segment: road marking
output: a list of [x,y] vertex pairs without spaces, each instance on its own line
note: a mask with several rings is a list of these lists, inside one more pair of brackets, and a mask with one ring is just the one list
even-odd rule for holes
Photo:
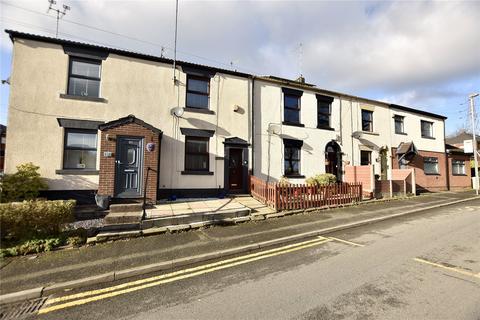
[[319,235],[317,238],[301,242],[267,250],[228,259],[191,268],[181,270],[165,274],[129,282],[114,286],[95,290],[87,291],[76,294],[49,299],[44,305],[48,305],[56,303],[85,297],[99,294],[113,291],[154,281],[172,277],[192,272],[203,270],[220,265],[230,263],[249,258],[280,251],[291,248],[328,239]]
[[475,273],[467,271],[458,267],[452,267],[446,266],[442,264],[432,262],[424,259],[418,258],[414,258],[415,261],[429,265],[443,269],[451,271],[462,274],[468,276],[474,277],[480,279],[480,273]]
[[332,239],[332,240],[340,242],[351,245],[360,247],[364,247],[364,245],[362,244],[356,243],[349,241],[333,237],[328,237],[328,239]]
[[[262,252],[263,255],[254,256],[255,254],[239,257],[245,259],[226,264],[221,264],[210,268],[176,276],[161,280],[155,281],[121,290],[106,293],[87,298],[72,301],[44,308],[42,308],[37,314],[43,314],[62,309],[80,305],[132,292],[163,284],[185,279],[208,273],[215,271],[224,269],[271,257],[288,253],[311,247],[333,241],[332,239],[323,239],[322,238],[309,241],[305,241],[303,245],[290,245],[277,249],[285,249],[280,251],[273,251],[276,249],[268,250],[272,253],[265,254],[268,251]],[[96,292],[102,291],[103,289],[96,290]],[[289,247],[288,250],[284,248]],[[250,256],[250,258],[244,258]]]
[[241,260],[281,251],[292,248],[312,243],[315,243],[322,240],[328,240],[326,237],[318,236],[317,238],[301,242],[259,252],[241,256],[220,261],[191,268],[181,270],[170,273],[138,280],[129,282],[106,288],[88,291],[66,296],[50,299],[46,303],[46,305],[52,304],[85,297],[117,290],[158,280],[173,277],[192,272],[203,270],[220,265],[235,262]]

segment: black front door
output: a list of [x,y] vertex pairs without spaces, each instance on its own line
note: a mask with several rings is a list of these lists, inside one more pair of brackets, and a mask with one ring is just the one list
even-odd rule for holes
[[243,150],[241,149],[230,148],[229,153],[229,190],[233,192],[242,192],[244,189],[243,173],[243,169],[242,158]]
[[143,138],[131,137],[117,137],[116,156],[115,192],[116,197],[125,198],[131,198],[140,197],[142,193],[141,185],[143,168]]

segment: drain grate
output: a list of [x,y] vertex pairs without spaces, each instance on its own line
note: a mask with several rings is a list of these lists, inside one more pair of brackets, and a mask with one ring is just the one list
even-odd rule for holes
[[0,305],[0,320],[20,319],[24,319],[28,317],[37,313],[43,305],[48,298],[49,297],[43,297],[45,298],[40,298],[26,301],[12,304],[4,305]]

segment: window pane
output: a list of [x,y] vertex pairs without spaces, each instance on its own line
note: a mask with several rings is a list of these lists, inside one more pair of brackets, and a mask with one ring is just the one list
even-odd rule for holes
[[91,133],[71,132],[67,132],[67,141],[66,146],[68,147],[81,148],[92,149],[96,149],[97,145],[97,134],[95,133]]
[[289,175],[294,174],[299,174],[300,172],[300,162],[297,160],[285,160],[284,162],[285,174]]
[[395,120],[395,132],[398,133],[403,133],[403,120]]
[[97,151],[85,150],[70,150],[66,149],[64,157],[64,169],[96,169],[96,157]]
[[328,115],[324,114],[318,114],[318,126],[321,127],[329,127],[330,125],[330,117]]
[[289,147],[285,147],[284,150],[284,158],[287,159],[300,160],[300,150],[299,148]]
[[428,158],[424,158],[424,171],[425,173],[434,174],[438,174],[439,170],[438,169],[438,159],[436,158],[430,157],[426,157]]
[[299,97],[297,96],[288,95],[284,95],[284,107],[291,108],[299,108]]
[[362,110],[362,120],[369,121],[371,121],[373,117],[373,113],[370,111]]
[[422,120],[421,125],[422,136],[427,137],[432,137],[433,135],[433,124],[429,122],[423,121]]
[[367,165],[371,164],[371,152],[369,151],[361,151],[361,165]]
[[460,175],[465,174],[465,165],[464,161],[458,160],[453,160],[452,163],[452,168],[453,174],[455,174]]
[[186,170],[199,170],[206,171],[209,169],[208,166],[208,155],[187,155],[186,158],[185,164]]
[[72,77],[70,77],[69,82],[69,89],[68,94],[72,95],[83,96],[95,97],[99,97],[100,81],[95,80],[83,79]]
[[100,64],[94,63],[90,63],[82,61],[72,60],[72,66],[71,73],[75,75],[79,75],[89,77],[100,78]]
[[362,121],[362,130],[365,131],[372,131],[372,127],[371,122],[366,121]]
[[209,92],[209,80],[204,79],[206,80],[195,79],[189,78],[188,81],[188,86],[187,90],[190,91],[195,91],[204,93],[208,94]]
[[296,110],[289,109],[285,109],[284,112],[284,121],[289,122],[295,123],[299,123],[300,121],[299,116],[300,118],[300,113],[298,109]]
[[136,151],[136,147],[129,147],[127,151],[127,163],[130,165],[134,164],[136,161],[136,156],[137,152]]
[[188,153],[208,153],[207,147],[208,145],[208,141],[206,140],[202,140],[191,138],[187,138],[186,147],[187,154]]
[[204,95],[191,93],[187,93],[187,99],[186,103],[187,107],[208,109],[208,96]]

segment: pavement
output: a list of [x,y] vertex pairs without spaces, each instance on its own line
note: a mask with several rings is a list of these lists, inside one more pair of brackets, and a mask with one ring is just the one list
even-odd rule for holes
[[2,295],[40,287],[45,292],[45,288],[59,286],[60,289],[62,283],[90,277],[91,281],[88,285],[116,280],[114,274],[121,274],[126,270],[137,270],[131,275],[141,275],[142,267],[150,265],[163,265],[163,269],[143,269],[144,273],[170,269],[215,258],[242,252],[234,248],[250,247],[249,251],[260,248],[256,244],[263,243],[267,246],[300,239],[322,233],[318,230],[336,231],[351,228],[356,225],[374,222],[395,215],[419,213],[424,210],[468,200],[475,196],[473,192],[450,192],[425,195],[403,200],[394,200],[387,202],[374,202],[346,208],[340,208],[287,216],[277,219],[271,219],[224,227],[214,227],[179,233],[168,233],[154,236],[124,240],[73,249],[2,260],[0,272]]
[[[244,197],[217,199],[209,199],[203,200],[193,199],[189,201],[183,199],[178,201],[154,205],[152,208],[146,210],[146,217],[149,218],[166,217],[180,215],[186,215],[208,213],[220,212],[228,210],[239,210],[247,208],[254,209],[267,207],[253,198],[245,196]],[[274,212],[270,210],[269,212]]]
[[386,319],[467,319],[475,320],[480,318],[480,258],[479,235],[480,199],[423,211],[419,214],[413,214],[344,230],[264,250],[179,269],[108,284],[96,285],[78,290],[49,295],[36,315],[36,319],[175,319]]

